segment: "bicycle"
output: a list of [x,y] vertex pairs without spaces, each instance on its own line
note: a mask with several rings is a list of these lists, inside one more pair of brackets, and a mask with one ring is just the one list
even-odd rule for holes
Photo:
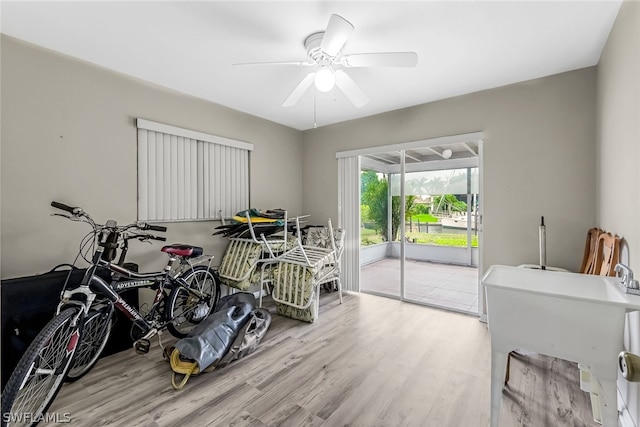
[[[66,282],[55,316],[38,334],[15,368],[2,393],[2,425],[35,425],[44,418],[47,410],[57,395],[64,381],[75,381],[90,371],[97,362],[110,334],[116,308],[133,322],[131,331],[135,351],[140,354],[148,353],[151,339],[166,329],[177,338],[185,337],[194,326],[202,321],[215,309],[220,295],[220,285],[216,273],[211,267],[212,256],[205,256],[201,247],[179,244],[165,246],[160,250],[169,256],[169,260],[162,272],[140,273],[131,271],[124,262],[129,240],[167,240],[150,234],[132,234],[132,230],[166,231],[165,227],[139,223],[120,226],[113,220],[109,220],[103,225],[97,223],[79,207],[71,207],[55,201],[50,205],[69,213],[56,215],[89,224],[93,229],[81,241],[79,255],[90,263],[78,287],[70,287]],[[144,315],[125,301],[120,294],[127,289],[149,288],[156,291],[151,307]],[[113,263],[119,247],[122,251],[118,262]],[[92,251],[92,258],[87,256]]]
[[[113,306],[108,304],[100,304],[95,302],[84,322],[82,337],[72,365],[64,380],[68,382],[74,382],[90,371],[97,362],[109,339],[115,320]],[[125,263],[125,259],[128,252],[128,241],[134,239],[141,241],[155,240],[166,241],[166,237],[160,237],[149,234],[129,234],[129,230],[121,234],[120,256],[116,264],[129,270],[137,272],[137,265],[132,263]],[[156,226],[140,223],[134,228],[165,232],[167,227]]]

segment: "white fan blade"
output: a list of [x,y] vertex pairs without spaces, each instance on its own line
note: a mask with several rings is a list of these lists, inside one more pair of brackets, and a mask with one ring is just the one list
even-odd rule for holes
[[318,65],[314,62],[304,61],[273,61],[271,62],[258,62],[236,63],[231,65],[236,66],[243,66],[250,65],[248,66],[261,65],[288,65],[303,66],[307,66]]
[[312,72],[307,75],[294,89],[287,99],[283,102],[283,107],[289,107],[295,105],[301,97],[307,90],[310,87],[314,80],[315,72]]
[[341,59],[341,64],[347,67],[373,67],[377,66],[386,67],[416,67],[418,60],[417,54],[414,52],[388,52],[386,53],[369,53],[345,55]]
[[348,99],[358,108],[359,108],[366,104],[369,100],[367,96],[362,91],[351,78],[348,74],[341,70],[338,70],[335,72],[336,84],[343,92]]
[[329,21],[327,28],[321,42],[320,49],[328,55],[333,57],[337,55],[347,40],[354,29],[353,25],[348,21],[336,14],[332,14]]

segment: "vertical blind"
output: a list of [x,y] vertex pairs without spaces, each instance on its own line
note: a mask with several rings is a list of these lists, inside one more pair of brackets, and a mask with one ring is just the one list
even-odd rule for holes
[[170,221],[212,219],[227,218],[249,207],[249,153],[253,148],[252,144],[149,121],[137,118],[138,138],[138,219],[142,221]]
[[361,287],[359,282],[360,274],[360,166],[360,156],[346,157],[338,158],[339,186],[339,227],[344,228],[345,238],[344,250],[341,263],[341,279],[344,289],[359,292]]

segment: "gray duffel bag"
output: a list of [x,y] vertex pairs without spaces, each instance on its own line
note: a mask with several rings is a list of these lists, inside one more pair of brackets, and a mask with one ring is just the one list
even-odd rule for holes
[[[169,360],[173,371],[172,376],[172,384],[175,389],[181,389],[192,375],[222,367],[255,351],[265,334],[271,322],[271,316],[267,309],[255,308],[256,302],[253,294],[241,292],[221,298],[217,310],[201,323],[194,328],[188,336],[178,341],[169,352]],[[175,375],[184,375],[183,379],[178,383]]]

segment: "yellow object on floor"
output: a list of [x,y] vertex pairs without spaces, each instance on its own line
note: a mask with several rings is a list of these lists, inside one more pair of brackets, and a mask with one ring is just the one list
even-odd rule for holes
[[[174,389],[178,390],[182,389],[189,379],[191,375],[196,375],[201,372],[196,361],[184,361],[180,356],[180,351],[173,347],[167,351],[170,352],[169,361],[173,372],[171,382]],[[202,371],[203,372],[210,372],[215,369],[215,365],[213,365]],[[177,383],[176,379],[176,375],[185,375],[179,383]]]

